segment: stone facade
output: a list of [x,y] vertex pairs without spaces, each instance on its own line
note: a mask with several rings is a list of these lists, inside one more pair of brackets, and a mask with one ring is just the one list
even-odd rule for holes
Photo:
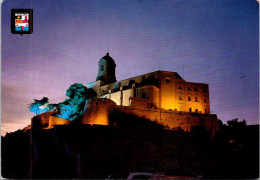
[[72,122],[71,121],[57,117],[55,116],[56,112],[46,112],[48,113],[43,113],[39,115],[32,118],[31,122],[31,126],[34,127],[39,127],[45,129],[50,129],[54,127],[56,125],[68,125]]
[[[99,61],[99,67],[97,81],[86,84],[88,88],[92,88],[96,91],[98,99],[94,99],[89,102],[86,107],[86,111],[82,120],[82,124],[99,124],[108,125],[108,116],[112,109],[126,113],[134,114],[152,120],[169,127],[170,129],[180,127],[186,131],[190,131],[192,126],[204,124],[208,130],[217,131],[218,129],[217,116],[210,113],[209,89],[208,84],[191,82],[185,81],[177,72],[161,71],[157,71],[145,74],[120,81],[116,81],[115,74],[115,68],[116,66],[113,59],[108,54]],[[107,81],[109,79],[115,82]]]
[[143,100],[139,98],[131,98],[131,106],[118,106],[113,100],[101,98],[91,99],[87,106],[86,111],[82,119],[82,124],[90,124],[109,125],[109,114],[114,111],[118,112],[122,112],[126,114],[133,114],[137,116],[155,121],[171,129],[175,129],[179,128],[179,127],[185,131],[191,131],[191,126],[201,125],[205,125],[206,129],[212,131],[213,137],[216,130],[218,132],[218,123],[217,116],[213,114],[194,113],[177,111],[175,110],[166,110],[162,109],[150,108],[147,106],[150,102],[145,99]]
[[174,72],[160,71],[150,73],[146,74],[129,79],[108,84],[102,85],[98,82],[94,82],[87,84],[87,87],[92,88],[97,92],[97,97],[101,98],[105,98],[113,100],[117,105],[124,106],[130,106],[130,98],[134,97],[148,100],[151,107],[168,110],[169,109],[186,112],[193,112],[206,114],[210,113],[209,97],[209,93],[208,84],[188,82],[184,80],[180,77],[178,73]]

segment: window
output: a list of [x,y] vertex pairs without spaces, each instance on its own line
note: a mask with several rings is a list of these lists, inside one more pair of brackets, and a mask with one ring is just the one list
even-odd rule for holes
[[192,97],[188,96],[188,101],[191,101],[191,98]]
[[195,109],[195,113],[198,113],[198,109]]
[[196,87],[195,86],[194,90],[196,93],[198,91]]
[[189,108],[189,112],[192,112],[192,108]]
[[178,89],[182,89],[181,85],[180,87],[179,85]]
[[207,114],[207,109],[205,109],[205,114]]
[[104,65],[101,65],[101,71],[104,71]]
[[198,97],[195,97],[195,102],[198,102]]
[[205,92],[203,93],[207,93],[207,89],[202,90]]
[[170,78],[168,77],[166,77],[165,80],[166,83],[169,83],[170,82]]
[[206,98],[205,100],[204,98],[204,102],[207,102]]
[[192,88],[188,87],[188,91],[191,91],[191,89]]
[[183,97],[179,96],[179,100],[182,100],[182,98]]

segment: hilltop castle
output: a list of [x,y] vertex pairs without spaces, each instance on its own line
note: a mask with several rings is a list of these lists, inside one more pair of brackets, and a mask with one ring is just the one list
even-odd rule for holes
[[[97,94],[97,98],[89,100],[87,100],[84,114],[81,121],[82,124],[90,124],[109,125],[109,115],[114,112],[121,112],[127,114],[131,114],[158,122],[158,123],[168,127],[170,129],[180,128],[186,131],[190,131],[192,126],[201,125],[205,125],[206,129],[211,130],[213,137],[216,130],[218,132],[218,122],[216,114],[210,114],[210,110],[209,91],[208,84],[189,82],[185,81],[177,72],[161,71],[157,71],[130,78],[122,81],[117,81],[115,76],[116,62],[107,54],[98,62],[98,72],[96,80],[85,85],[89,88],[93,88]],[[53,116],[51,111],[50,113],[44,113],[37,118],[40,119],[40,124],[45,124],[49,128],[59,124],[70,124],[70,121]]]
[[82,124],[99,124],[108,125],[108,117],[111,112],[115,110],[128,114],[132,114],[152,120],[169,127],[170,129],[180,127],[186,131],[190,131],[192,126],[199,125],[205,125],[208,130],[217,131],[218,129],[217,116],[210,113],[209,91],[208,84],[188,82],[183,79],[178,73],[166,71],[158,71],[145,74],[120,81],[116,80],[115,72],[116,66],[115,61],[107,54],[98,62],[98,72],[96,81],[88,83],[86,87],[95,89],[98,97],[87,102],[85,114],[82,119]]

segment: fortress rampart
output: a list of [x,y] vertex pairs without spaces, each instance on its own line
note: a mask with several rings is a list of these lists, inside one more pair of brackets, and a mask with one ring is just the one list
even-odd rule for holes
[[130,99],[133,105],[134,106],[117,106],[116,103],[109,99],[97,98],[91,100],[86,106],[86,111],[82,119],[82,124],[89,124],[94,125],[92,124],[109,125],[109,114],[113,112],[113,111],[122,112],[126,114],[131,114],[151,120],[168,127],[170,129],[174,129],[179,127],[185,131],[191,131],[191,126],[201,125],[205,125],[206,129],[212,131],[214,136],[215,131],[218,131],[218,125],[217,116],[213,114],[192,113],[170,110],[158,109],[148,107],[149,103],[147,103],[145,99],[133,98]]
[[56,125],[68,125],[72,122],[71,121],[54,116],[57,113],[55,112],[49,112],[47,113],[43,113],[39,115],[32,118],[31,123],[32,127],[39,127],[45,129],[50,129],[54,127]]

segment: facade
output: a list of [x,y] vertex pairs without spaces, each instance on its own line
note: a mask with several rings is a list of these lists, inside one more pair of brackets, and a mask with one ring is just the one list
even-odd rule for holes
[[87,124],[108,124],[108,116],[111,111],[116,110],[137,115],[158,122],[171,128],[180,127],[185,130],[190,131],[192,125],[206,124],[207,129],[214,130],[218,130],[217,120],[217,116],[210,113],[209,89],[208,84],[201,83],[187,82],[176,72],[162,71],[157,71],[130,78],[125,80],[119,81],[116,80],[115,71],[116,65],[113,59],[108,54],[99,60],[98,74],[96,80],[96,81],[86,84],[88,88],[92,88],[96,91],[98,99],[95,99],[88,101],[86,111],[82,120],[82,123]]

